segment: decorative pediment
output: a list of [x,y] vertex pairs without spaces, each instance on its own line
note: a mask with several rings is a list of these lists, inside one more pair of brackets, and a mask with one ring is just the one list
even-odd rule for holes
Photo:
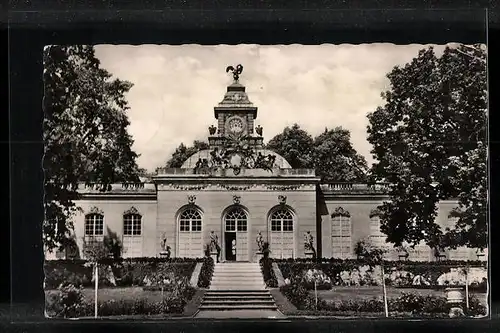
[[132,207],[124,212],[123,215],[140,215],[139,211],[133,206]]
[[349,217],[351,216],[349,212],[342,207],[337,207],[331,215],[331,217],[336,217],[340,216],[345,217]]
[[88,211],[87,214],[91,214],[104,215],[104,214],[103,210],[102,210],[95,206],[91,207]]
[[278,198],[278,202],[282,205],[286,204],[287,198],[287,196],[283,195],[279,195]]
[[451,210],[448,215],[448,218],[457,217],[461,217],[462,213],[460,209],[459,208],[455,208]]
[[369,217],[372,218],[378,216],[379,216],[383,213],[377,208],[373,209],[370,212],[370,213]]
[[188,202],[190,205],[194,205],[196,201],[196,195],[188,195]]
[[233,195],[233,203],[237,205],[239,205],[241,201],[241,196],[239,195]]

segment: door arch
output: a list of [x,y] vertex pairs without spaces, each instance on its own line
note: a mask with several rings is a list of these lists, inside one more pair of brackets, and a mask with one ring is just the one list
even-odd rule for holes
[[295,221],[296,219],[295,214],[291,208],[287,206],[279,206],[272,209],[269,214],[268,228],[269,228],[271,256],[275,258],[283,259],[294,258],[295,256],[294,250],[295,248]]
[[245,209],[242,206],[238,205],[237,206],[233,206],[227,209],[223,215],[223,251],[225,260],[234,261],[249,261],[249,256],[248,225],[249,215]]
[[178,233],[177,252],[177,257],[186,258],[196,258],[203,257],[203,239],[202,235],[203,217],[202,211],[196,206],[185,207],[180,210],[178,214],[178,218],[177,229]]

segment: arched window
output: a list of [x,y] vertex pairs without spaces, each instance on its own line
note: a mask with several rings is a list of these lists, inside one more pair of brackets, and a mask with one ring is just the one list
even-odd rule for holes
[[236,231],[241,232],[246,232],[247,230],[247,215],[244,211],[244,210],[238,207],[231,210],[226,214],[225,219],[225,230],[228,232]]
[[197,209],[192,208],[188,208],[181,213],[179,220],[180,229],[178,230],[181,232],[201,232],[202,228],[202,217],[200,213]]
[[201,211],[194,207],[185,208],[179,215],[178,220],[179,225],[178,248],[178,257],[192,258],[203,257],[203,244],[202,229],[203,219]]
[[87,244],[92,243],[99,242],[103,241],[104,227],[104,217],[102,214],[94,213],[90,213],[85,216],[85,241]]
[[280,209],[276,211],[271,215],[271,231],[274,232],[293,232],[293,216],[291,212],[289,210],[285,209]]
[[288,258],[294,258],[294,247],[295,249],[294,240],[294,215],[287,207],[281,207],[271,213],[270,218],[270,241],[271,253],[273,257],[285,259]]
[[142,256],[142,217],[133,207],[129,212],[125,212],[123,216],[123,257],[137,257]]
[[352,257],[352,241],[351,236],[352,232],[351,227],[351,216],[349,212],[345,210],[341,207],[337,207],[332,214],[331,226],[332,248],[332,257],[340,258],[344,259]]

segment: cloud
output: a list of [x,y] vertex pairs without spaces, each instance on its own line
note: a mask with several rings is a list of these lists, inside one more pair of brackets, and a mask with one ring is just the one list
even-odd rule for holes
[[[388,88],[387,74],[395,65],[403,65],[412,60],[425,45],[381,44],[343,45],[324,44],[315,46],[287,45],[262,46],[256,45],[220,45],[212,46],[190,45],[173,46],[161,45],[96,45],[96,54],[102,65],[115,77],[132,82],[134,86],[127,95],[130,107],[129,116],[131,123],[129,131],[135,141],[133,148],[141,155],[138,160],[139,165],[151,171],[164,163],[180,143],[190,144],[194,140],[204,140],[208,134],[208,126],[215,124],[213,109],[222,99],[231,78],[224,72],[227,65],[243,64],[244,68],[241,81],[246,87],[250,99],[259,108],[256,123],[263,126],[266,141],[281,132],[284,127],[297,123],[313,135],[317,135],[327,127],[341,126],[351,131],[351,139],[355,148],[371,163],[370,146],[366,139],[367,115],[383,103],[380,93]],[[445,46],[435,46],[436,52],[440,52]]]

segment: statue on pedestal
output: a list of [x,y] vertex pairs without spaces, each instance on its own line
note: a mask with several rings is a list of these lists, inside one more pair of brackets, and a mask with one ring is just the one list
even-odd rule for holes
[[263,247],[264,243],[263,238],[260,230],[256,239],[256,240],[260,254],[261,253],[263,252]]
[[210,234],[210,242],[209,246],[211,254],[212,253],[217,253],[217,262],[219,262],[220,248],[218,241],[218,237],[213,230],[212,230]]
[[161,245],[161,249],[160,256],[163,257],[170,258],[171,253],[171,249],[170,246],[167,245],[167,240],[165,232],[162,237]]
[[307,232],[304,237],[304,248],[306,252],[314,251],[313,242],[313,237],[309,230]]

